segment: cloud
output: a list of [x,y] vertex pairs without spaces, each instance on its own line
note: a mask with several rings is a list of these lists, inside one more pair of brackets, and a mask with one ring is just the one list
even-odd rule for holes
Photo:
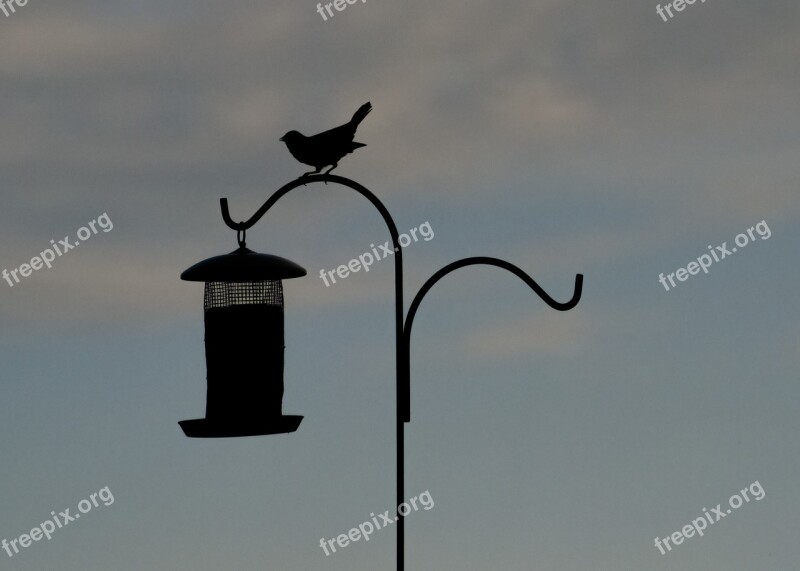
[[[217,197],[230,196],[238,213],[257,206],[271,189],[302,172],[276,138],[291,128],[311,132],[343,123],[368,98],[376,107],[358,134],[369,145],[342,163],[341,172],[369,184],[393,210],[409,219],[421,210],[480,217],[498,229],[507,211],[529,212],[532,226],[545,211],[565,220],[534,260],[574,267],[590,257],[598,264],[622,252],[639,253],[674,236],[676,218],[698,226],[759,211],[758,219],[796,208],[797,74],[792,71],[800,49],[794,40],[799,7],[785,2],[708,4],[683,15],[681,39],[646,6],[568,2],[448,2],[369,3],[324,23],[309,5],[286,1],[260,5],[244,2],[186,4],[172,12],[149,2],[132,16],[121,6],[78,1],[67,8],[46,6],[6,22],[0,41],[0,121],[0,162],[5,182],[1,252],[5,264],[31,257],[29,245],[64,231],[102,207],[115,217],[128,215],[130,231],[114,251],[97,251],[91,272],[122,271],[142,253],[168,244],[185,252],[200,239],[197,228],[214,228],[209,244],[225,233],[217,213]],[[308,198],[309,219],[349,220],[347,204],[316,211]],[[511,243],[523,261],[535,238],[533,231]],[[310,245],[328,239],[318,225],[302,224]],[[139,263],[135,275],[171,272],[172,267]],[[630,221],[603,226],[593,207],[616,218],[629,215]],[[343,295],[372,296],[354,282]],[[87,294],[97,293],[102,278],[84,284]],[[127,307],[128,293],[118,289],[118,307]],[[307,219],[290,208],[282,214],[292,220]],[[458,229],[473,224],[466,216]],[[552,209],[538,208],[544,198]]]

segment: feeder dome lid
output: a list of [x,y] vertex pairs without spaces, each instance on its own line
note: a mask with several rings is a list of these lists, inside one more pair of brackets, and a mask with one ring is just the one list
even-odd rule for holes
[[212,257],[195,264],[183,272],[180,277],[186,281],[209,282],[231,282],[235,283],[290,279],[305,276],[307,273],[305,269],[290,260],[274,255],[257,253],[245,247],[240,247],[231,253]]

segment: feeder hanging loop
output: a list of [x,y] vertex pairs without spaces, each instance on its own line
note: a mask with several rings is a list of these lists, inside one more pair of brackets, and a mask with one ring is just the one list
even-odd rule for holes
[[246,230],[237,230],[237,239],[238,243],[241,248],[245,248],[246,246],[245,237],[246,239]]

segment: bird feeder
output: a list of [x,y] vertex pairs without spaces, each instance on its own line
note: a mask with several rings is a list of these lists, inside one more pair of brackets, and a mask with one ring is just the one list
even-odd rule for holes
[[306,270],[293,262],[277,256],[253,252],[240,243],[240,247],[229,254],[209,258],[194,265],[181,274],[182,280],[205,282],[204,302],[205,348],[207,371],[206,418],[179,422],[187,437],[207,438],[262,435],[295,432],[303,417],[282,414],[284,353],[284,317],[282,280],[306,275]]

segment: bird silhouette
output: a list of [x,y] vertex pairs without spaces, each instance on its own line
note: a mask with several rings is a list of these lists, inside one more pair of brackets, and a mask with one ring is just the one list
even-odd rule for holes
[[328,174],[338,166],[338,161],[355,150],[367,145],[353,141],[358,126],[372,109],[371,103],[367,102],[358,109],[348,123],[318,134],[308,137],[297,131],[289,131],[279,140],[285,143],[289,151],[295,159],[302,163],[315,167],[316,170],[304,173],[301,177],[319,173],[325,166],[331,166],[324,174]]

